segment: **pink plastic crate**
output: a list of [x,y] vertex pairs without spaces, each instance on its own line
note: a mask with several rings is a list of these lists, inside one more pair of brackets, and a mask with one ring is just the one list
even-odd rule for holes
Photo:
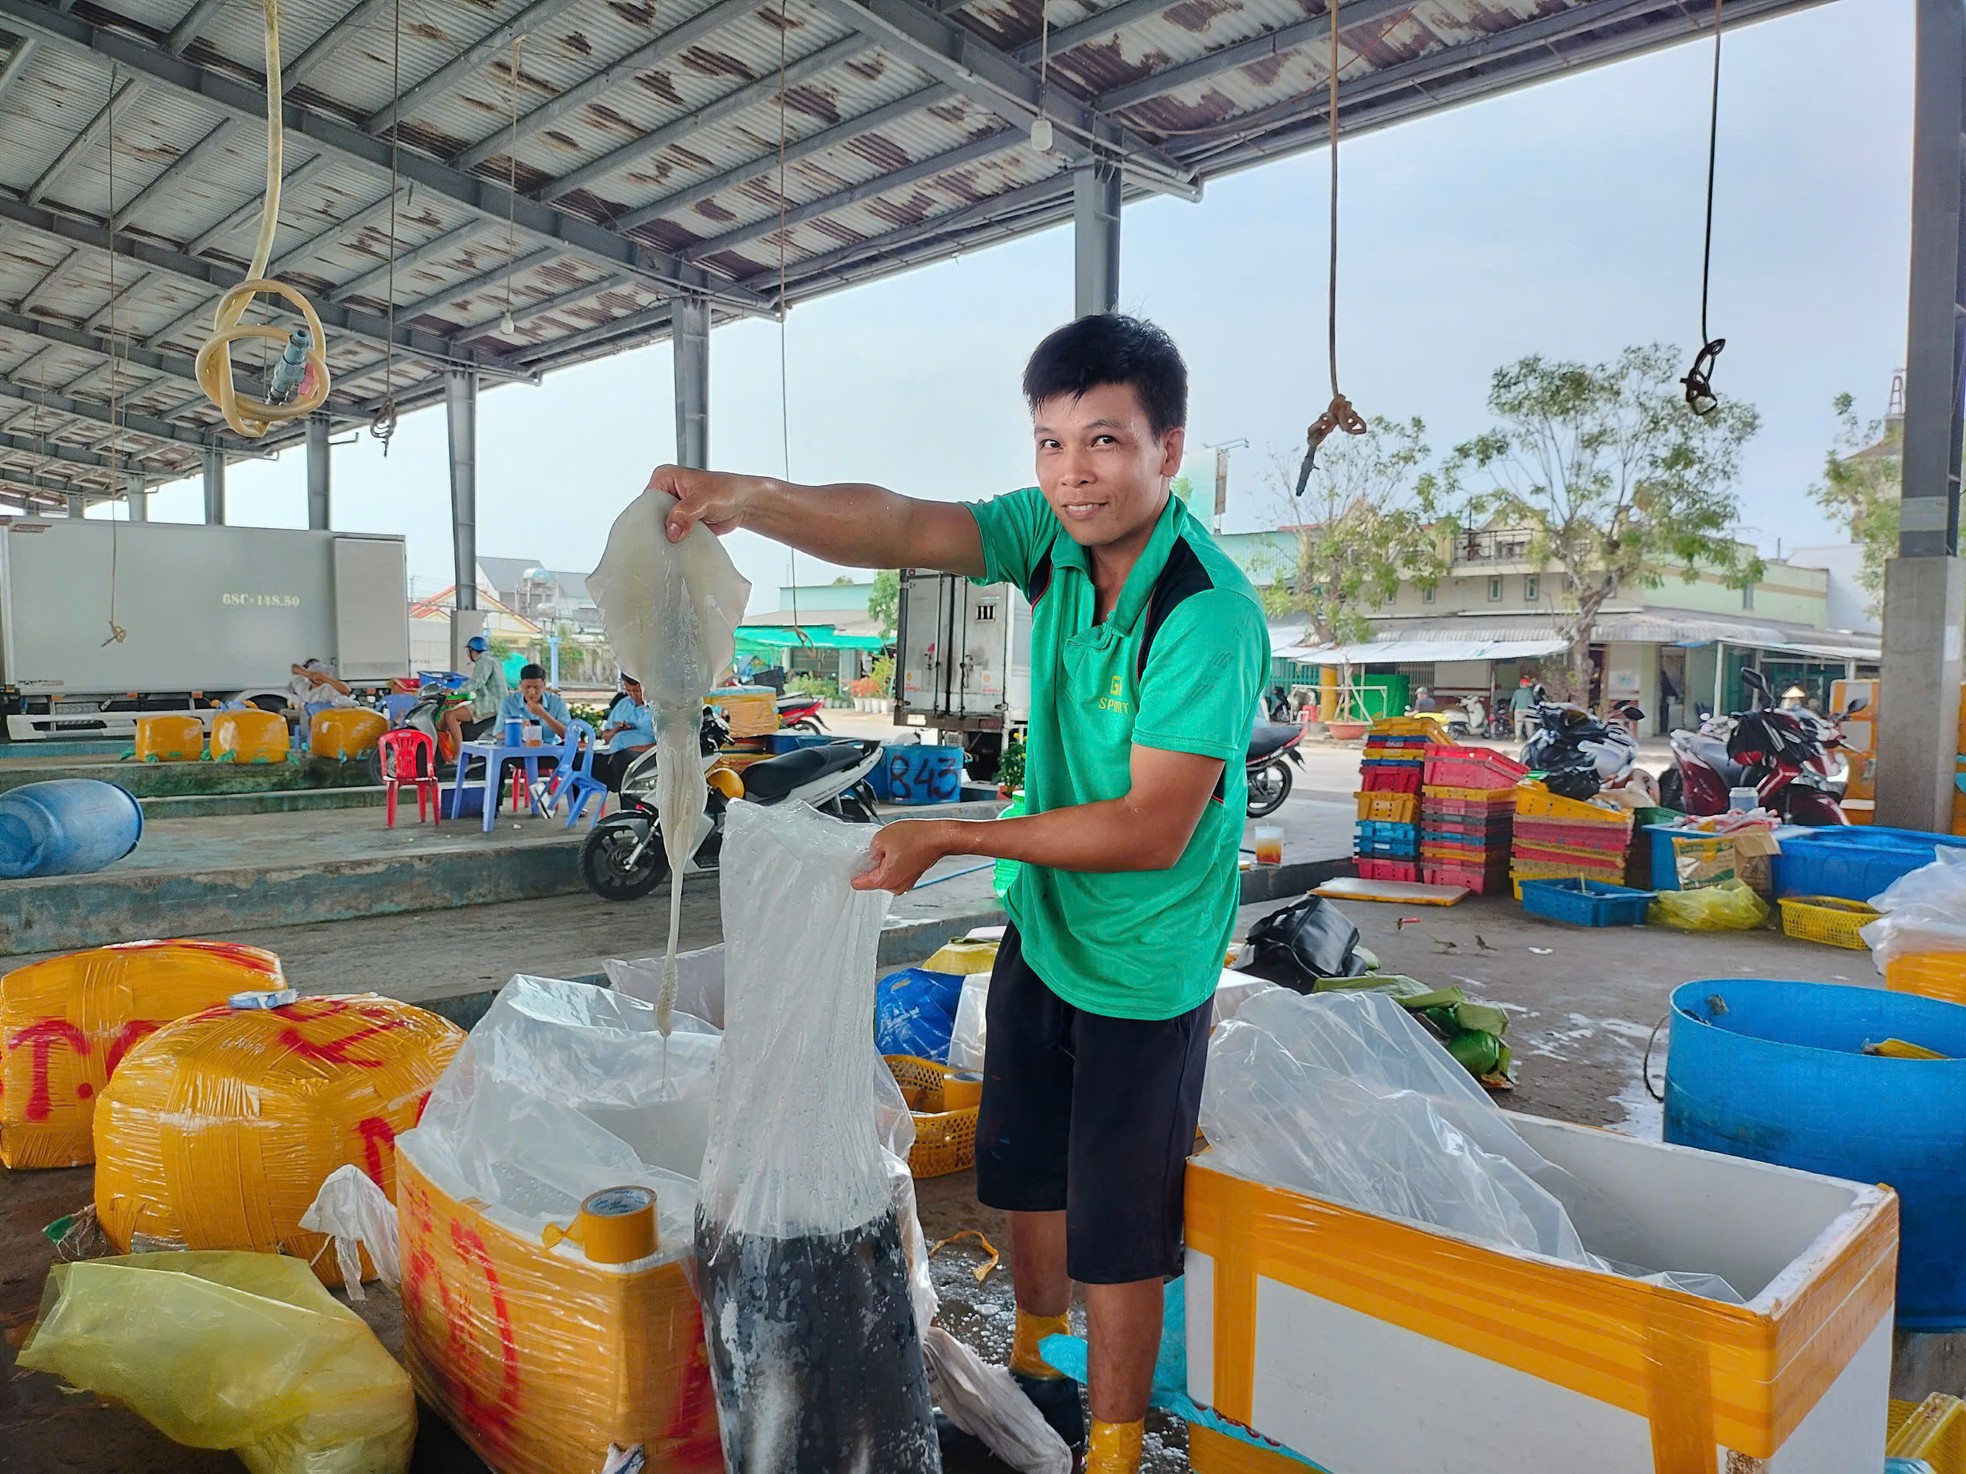
[[1462,886],[1479,895],[1495,894],[1509,889],[1511,885],[1506,867],[1467,868],[1462,866],[1429,864],[1423,867],[1424,882],[1431,885]]
[[1355,861],[1361,878],[1374,881],[1405,882],[1416,882],[1419,876],[1419,867],[1414,861],[1360,858]]
[[1418,794],[1422,786],[1423,774],[1421,764],[1384,764],[1368,763],[1361,766],[1361,791]]
[[1425,785],[1432,786],[1474,788],[1495,790],[1512,789],[1529,771],[1523,764],[1500,753],[1483,748],[1465,747],[1435,748],[1428,753],[1425,764]]

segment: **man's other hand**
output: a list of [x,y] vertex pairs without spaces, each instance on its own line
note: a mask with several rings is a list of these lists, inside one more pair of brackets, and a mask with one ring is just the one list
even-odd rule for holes
[[852,880],[852,887],[858,890],[884,889],[899,895],[912,889],[931,866],[948,854],[943,824],[932,820],[904,820],[891,823],[879,829],[871,839],[871,866]]
[[744,512],[757,478],[735,474],[664,465],[654,471],[646,489],[664,492],[676,499],[676,505],[669,513],[665,531],[672,542],[682,541],[694,524],[701,522],[719,537],[743,525]]

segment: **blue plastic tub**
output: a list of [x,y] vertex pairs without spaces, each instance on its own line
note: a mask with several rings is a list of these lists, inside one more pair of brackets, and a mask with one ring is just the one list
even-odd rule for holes
[[889,802],[902,805],[921,805],[958,802],[961,797],[964,749],[951,745],[913,744],[886,747],[882,765],[886,771]]
[[1783,833],[1780,853],[1773,861],[1772,879],[1778,896],[1819,895],[1868,902],[1902,876],[1933,862],[1937,847],[1966,848],[1966,837],[1870,826],[1827,826]]
[[139,802],[122,786],[91,779],[62,779],[23,785],[0,795],[0,880],[90,874],[118,861],[136,848],[144,826]]
[[780,755],[808,747],[823,746],[842,739],[831,735],[786,731],[778,731],[767,735],[764,739],[772,755]]
[[[1856,986],[1748,979],[1685,982],[1672,995],[1672,1034],[1666,1074],[1665,1140],[1896,1190],[1902,1201],[1896,1320],[1901,1328],[1925,1331],[1966,1330],[1966,1055],[1966,1007],[1924,997]],[[1861,1047],[1888,1038],[1902,1039],[1955,1057],[1937,1061],[1866,1056]]]
[[1655,893],[1579,878],[1575,879],[1525,880],[1521,882],[1521,900],[1526,913],[1584,927],[1642,926]]
[[1648,825],[1643,827],[1650,838],[1650,880],[1654,891],[1681,890],[1677,869],[1677,860],[1682,849],[1723,848],[1731,846],[1729,837],[1675,828],[1669,825]]

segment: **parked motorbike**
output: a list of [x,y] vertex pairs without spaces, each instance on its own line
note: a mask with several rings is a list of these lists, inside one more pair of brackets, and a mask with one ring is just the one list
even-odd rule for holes
[[828,730],[821,714],[824,704],[823,697],[797,692],[792,692],[778,696],[776,704],[782,729],[820,734]]
[[1868,704],[1860,697],[1829,718],[1804,709],[1773,709],[1771,683],[1751,666],[1742,671],[1742,683],[1753,693],[1749,710],[1718,719],[1708,716],[1698,732],[1677,730],[1670,735],[1676,765],[1661,782],[1662,802],[1695,816],[1717,815],[1729,809],[1733,788],[1753,787],[1760,805],[1790,824],[1821,826],[1849,824],[1839,800],[1847,785],[1848,765],[1838,752],[1842,745],[1841,723]]
[[[427,683],[417,691],[417,699],[392,726],[392,730],[406,728],[423,732],[431,738],[436,749],[437,775],[447,779],[455,773],[458,753],[447,741],[442,729],[442,717],[445,709],[462,699],[456,686],[439,686]],[[380,747],[368,753],[367,762],[372,783],[379,786],[384,782],[383,760]]]
[[1543,772],[1545,785],[1557,796],[1584,801],[1629,779],[1636,768],[1637,746],[1625,721],[1638,722],[1644,714],[1633,702],[1618,702],[1613,709],[1622,720],[1605,720],[1574,703],[1548,701],[1544,686],[1535,687],[1536,730],[1522,750],[1519,760],[1533,771]]
[[[713,769],[729,730],[720,713],[705,709],[700,750],[708,792],[691,865],[699,872],[718,868],[726,812],[731,801],[767,804],[802,803],[853,822],[878,823],[874,795],[866,779],[883,755],[880,742],[842,739],[752,763],[740,775],[728,769]],[[625,771],[620,786],[621,810],[598,821],[581,847],[580,864],[583,880],[594,894],[610,901],[630,901],[647,895],[670,876],[655,797],[658,750],[652,748]]]
[[1302,768],[1302,758],[1297,749],[1303,738],[1303,726],[1295,723],[1258,722],[1253,729],[1246,757],[1246,777],[1248,792],[1246,812],[1250,819],[1263,818],[1276,811],[1288,797],[1293,787],[1292,766]]

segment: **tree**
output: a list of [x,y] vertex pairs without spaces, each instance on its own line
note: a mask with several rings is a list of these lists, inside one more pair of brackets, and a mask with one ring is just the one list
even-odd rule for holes
[[1678,381],[1683,355],[1658,344],[1628,348],[1613,361],[1592,365],[1529,356],[1494,371],[1487,403],[1497,426],[1457,448],[1448,465],[1448,485],[1459,492],[1471,474],[1484,483],[1467,498],[1469,522],[1530,531],[1529,560],[1558,571],[1562,609],[1559,631],[1569,646],[1569,697],[1588,701],[1591,677],[1590,648],[1600,610],[1622,587],[1659,585],[1666,567],[1720,572],[1733,587],[1748,587],[1762,575],[1762,561],[1731,536],[1740,509],[1733,489],[1743,447],[1759,426],[1755,409],[1730,398],[1705,417],[1688,410]]
[[892,639],[897,629],[899,596],[899,576],[897,570],[885,569],[876,573],[867,608],[868,615],[876,624],[880,638],[884,640]]
[[1837,425],[1836,437],[1826,454],[1823,480],[1809,490],[1812,497],[1862,550],[1860,582],[1868,594],[1871,613],[1880,612],[1886,562],[1897,552],[1902,472],[1902,423],[1873,420],[1863,425],[1855,418],[1853,397],[1846,391],[1832,401]]
[[1174,497],[1186,503],[1191,503],[1194,489],[1191,478],[1184,473],[1173,478],[1169,485],[1169,490]]
[[[1404,579],[1431,586],[1446,569],[1449,538],[1437,524],[1436,478],[1423,470],[1429,456],[1424,424],[1418,417],[1404,422],[1376,419],[1365,436],[1335,436],[1323,446],[1303,498],[1294,504],[1295,562],[1265,593],[1266,612],[1276,616],[1302,612],[1310,634],[1321,645],[1341,646],[1371,637],[1367,611],[1395,597]],[[1348,717],[1353,703],[1350,662],[1339,658],[1339,718]],[[1272,478],[1286,490],[1294,484],[1294,466],[1278,464]]]

